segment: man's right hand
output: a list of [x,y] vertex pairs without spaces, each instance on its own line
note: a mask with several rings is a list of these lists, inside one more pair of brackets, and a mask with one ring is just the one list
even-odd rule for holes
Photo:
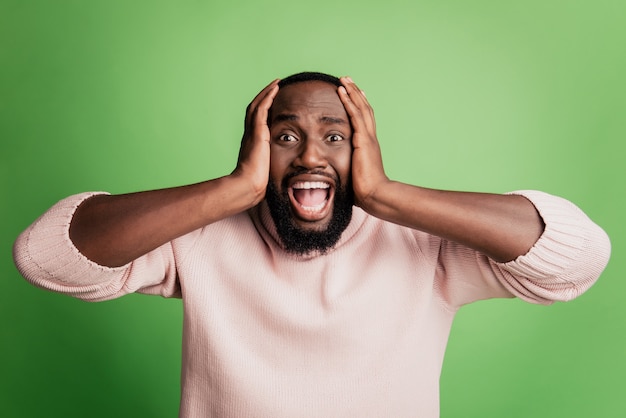
[[270,131],[267,123],[269,110],[278,91],[278,78],[265,87],[253,100],[247,107],[243,135],[236,169],[232,173],[233,177],[249,182],[255,199],[255,204],[261,201],[264,197],[269,175],[270,155]]
[[237,166],[231,175],[190,185],[122,195],[99,195],[86,200],[77,209],[71,222],[69,234],[71,239],[79,251],[91,260],[99,264],[112,267],[124,265],[171,240],[194,230],[251,208],[264,198],[269,175],[270,153],[270,134],[267,122],[269,110],[278,91],[278,79],[263,89],[248,106],[245,121],[245,128]]

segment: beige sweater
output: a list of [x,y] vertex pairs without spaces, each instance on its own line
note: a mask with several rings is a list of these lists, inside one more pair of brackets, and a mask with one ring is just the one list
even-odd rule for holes
[[91,193],[76,195],[59,202],[21,234],[14,247],[14,259],[23,276],[37,286],[90,301],[106,300],[134,292],[183,298],[184,312],[181,417],[437,417],[439,413],[439,378],[448,335],[455,313],[461,305],[482,299],[515,296],[534,303],[570,300],[591,287],[607,264],[611,248],[607,235],[570,202],[537,191],[518,192],[534,202],[546,224],[544,233],[529,253],[503,265],[467,248],[430,235],[376,219],[355,207],[353,219],[335,249],[324,255],[292,256],[282,249],[265,205],[207,226],[175,240],[119,269],[100,266],[83,257],[69,240],[68,229],[75,208]]

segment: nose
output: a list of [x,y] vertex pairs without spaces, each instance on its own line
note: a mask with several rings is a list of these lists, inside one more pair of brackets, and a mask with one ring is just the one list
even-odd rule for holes
[[322,141],[317,141],[313,139],[305,139],[300,143],[299,152],[293,163],[297,167],[302,167],[310,170],[320,168],[325,168],[327,164],[326,156],[323,147]]

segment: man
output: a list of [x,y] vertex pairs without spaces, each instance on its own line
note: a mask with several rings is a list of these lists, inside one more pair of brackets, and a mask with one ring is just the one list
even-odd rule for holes
[[605,233],[570,202],[534,190],[502,195],[432,190],[392,181],[385,174],[377,139],[373,112],[363,92],[348,78],[339,79],[320,73],[301,73],[267,85],[248,106],[238,164],[230,175],[193,185],[117,196],[88,193],[70,197],[56,204],[17,239],[14,258],[23,275],[35,285],[92,301],[104,300],[135,292],[183,298],[184,312],[181,417],[406,417],[438,417],[438,383],[447,337],[458,307],[480,299],[515,296],[538,304],[572,299],[588,289],[600,275],[608,260],[611,246]]

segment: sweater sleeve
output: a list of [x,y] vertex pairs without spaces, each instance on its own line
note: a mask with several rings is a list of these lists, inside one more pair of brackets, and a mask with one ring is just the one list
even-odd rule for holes
[[[508,289],[517,296],[532,301],[546,302],[553,301],[566,301],[576,298],[591,287],[597,280],[609,261],[611,246],[609,238],[605,231],[592,221],[574,204],[564,199],[537,191],[524,191],[514,193],[524,196],[534,204],[545,223],[544,233],[528,253],[510,262],[502,264],[503,270],[520,279],[506,282]],[[518,285],[518,280],[522,285]]]
[[564,199],[537,191],[519,191],[511,193],[524,196],[531,201],[544,221],[545,228],[543,233],[532,248],[525,254],[507,263],[498,263],[483,255],[449,242],[443,242],[440,257],[440,270],[445,272],[447,284],[446,294],[449,303],[458,306],[478,300],[496,297],[517,297],[532,303],[547,304],[557,301],[568,301],[577,297],[587,290],[595,283],[606,266],[610,257],[611,247],[607,234],[574,204]]
[[172,243],[168,243],[124,266],[113,268],[99,265],[86,257],[75,247],[69,236],[69,227],[73,216],[78,206],[89,197],[102,193],[89,192],[68,197],[54,205],[18,236],[13,248],[13,255],[16,266],[26,280],[38,287],[89,301],[99,301],[111,299],[133,292],[160,295],[166,297],[180,297],[180,287],[177,279],[175,258]]

